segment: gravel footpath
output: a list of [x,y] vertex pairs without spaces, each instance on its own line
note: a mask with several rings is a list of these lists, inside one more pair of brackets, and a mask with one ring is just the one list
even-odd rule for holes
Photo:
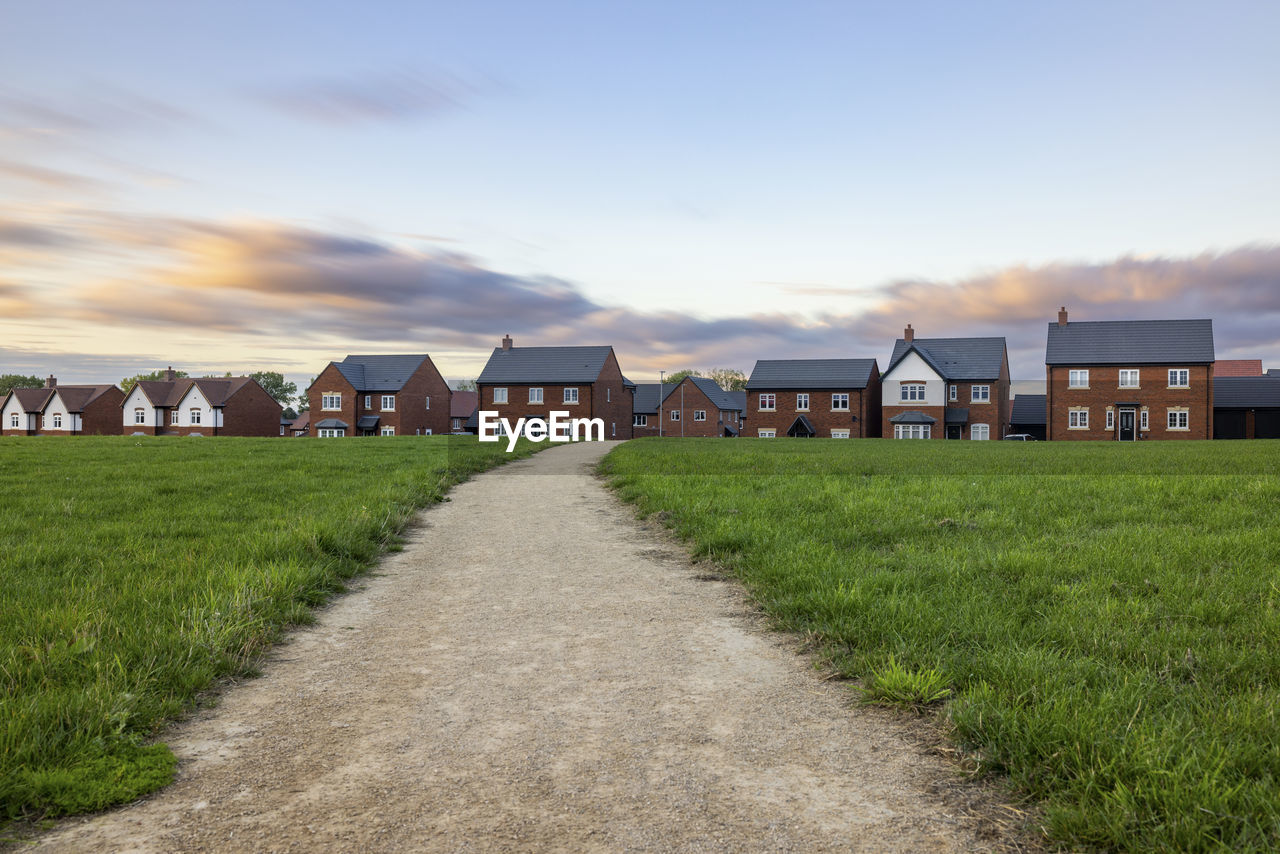
[[891,715],[851,706],[848,687],[820,680],[790,637],[769,632],[735,584],[711,583],[664,534],[640,523],[589,472],[612,442],[554,448],[456,486],[450,501],[422,513],[404,551],[390,555],[365,582],[318,613],[318,624],[297,632],[262,663],[263,676],[225,690],[217,707],[197,713],[165,734],[180,760],[177,782],[150,798],[103,815],[61,824],[35,841],[38,851],[903,851],[970,851],[994,848],[977,820],[947,795],[957,773]]

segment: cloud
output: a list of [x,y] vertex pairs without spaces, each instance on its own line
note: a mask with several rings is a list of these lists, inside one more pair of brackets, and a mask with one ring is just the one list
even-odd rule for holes
[[67,246],[75,241],[63,231],[14,220],[0,218],[0,247],[39,248]]
[[52,189],[84,191],[101,189],[105,186],[98,180],[82,175],[16,161],[0,160],[0,176],[5,175],[33,184]]
[[137,132],[154,133],[197,123],[192,114],[165,102],[106,86],[59,98],[45,94],[36,97],[10,89],[0,90],[0,128],[19,136],[54,136],[77,137],[106,133]]
[[479,85],[449,73],[404,72],[358,75],[342,79],[314,80],[257,93],[257,99],[292,117],[329,126],[344,126],[413,121],[431,118],[459,109],[483,90]]

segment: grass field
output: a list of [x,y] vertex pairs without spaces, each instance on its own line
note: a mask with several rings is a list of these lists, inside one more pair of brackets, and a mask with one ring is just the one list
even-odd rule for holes
[[831,664],[875,700],[940,708],[954,736],[986,770],[1006,774],[1018,789],[1040,804],[1048,838],[1056,845],[1089,850],[1275,850],[1280,847],[1280,442],[1098,444],[670,439],[634,441],[615,450],[602,465],[620,493],[738,576],[782,626],[816,636]]
[[219,676],[251,673],[254,657],[289,624],[308,622],[310,608],[332,594],[391,545],[415,509],[439,500],[452,484],[475,472],[530,452],[527,442],[513,454],[469,438],[382,438],[360,441],[87,437],[0,439],[0,750],[0,820],[100,809],[157,788],[171,780],[175,761],[167,747],[147,741],[164,721],[179,713]]

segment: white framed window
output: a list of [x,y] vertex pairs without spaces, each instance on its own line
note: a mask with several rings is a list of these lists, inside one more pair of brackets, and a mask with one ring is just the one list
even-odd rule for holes
[[[134,424],[145,424],[146,420],[145,411],[143,408],[135,408],[134,413]],[[176,417],[178,411],[174,409],[173,413]],[[12,416],[16,419],[17,415]],[[13,426],[17,426],[16,422]]]
[[923,384],[911,384],[905,383],[900,386],[901,392],[900,400],[905,402],[916,401],[924,401],[926,386]]
[[380,431],[381,436],[395,436],[395,428],[389,426],[387,427],[382,427]]
[[1144,408],[1140,414],[1140,430],[1149,430],[1149,414],[1148,410]]
[[1168,387],[1173,388],[1189,388],[1189,369],[1168,369]]
[[1119,379],[1118,386],[1121,388],[1139,388],[1140,371],[1136,369],[1121,369],[1119,372]]
[[1068,411],[1068,429],[1088,429],[1089,425],[1089,410],[1086,408],[1074,408]]
[[931,425],[904,425],[900,424],[895,426],[895,439],[931,439]]
[[568,404],[575,404],[579,403],[579,389],[575,387],[573,388],[563,388],[563,403]]
[[333,438],[344,437],[345,433],[345,430],[341,428],[327,428],[318,430],[318,437],[323,438]]
[[976,403],[984,403],[990,401],[990,385],[973,385],[971,388],[971,402]]
[[372,408],[371,395],[366,394],[364,397],[364,402],[363,404],[365,409],[368,410]]
[[989,425],[985,424],[974,424],[970,426],[970,440],[989,440],[990,436]]
[[340,410],[342,405],[340,394],[323,394],[321,410]]
[[776,438],[776,429],[759,429],[758,434],[759,438]]
[[493,390],[493,402],[495,405],[500,404],[506,404],[508,401],[508,389],[504,387],[495,387]]
[[849,411],[849,395],[845,393],[832,394],[831,405],[832,411]]
[[62,413],[56,413],[52,417],[53,423],[53,427],[59,430],[62,426]]
[[1115,425],[1115,414],[1113,409],[1107,408],[1105,422],[1106,426],[1105,429],[1109,431],[1114,429]]
[[198,408],[192,408],[190,411],[190,425],[197,425],[201,424],[201,410]]
[[831,432],[831,438],[836,439],[846,439],[850,438],[850,430],[846,429],[833,429]]
[[1069,371],[1069,388],[1089,388],[1089,371],[1086,369],[1074,369]]
[[395,407],[395,395],[381,395],[380,410],[383,411],[394,411]]
[[463,429],[464,425],[464,419],[459,417],[454,417],[451,421],[452,430],[459,430]]
[[809,393],[798,393],[796,396],[796,407],[797,411],[809,411]]
[[1170,408],[1167,413],[1167,428],[1170,430],[1189,430],[1189,411],[1185,408]]
[[425,403],[424,409],[430,411],[430,396],[424,397]]
[[647,427],[647,414],[635,414],[633,417],[633,427]]
[[543,388],[539,387],[530,387],[528,395],[528,402],[531,404],[540,404],[544,402]]
[[11,428],[20,428],[20,417],[18,413],[11,413]]
[[693,419],[695,422],[706,421],[706,410],[694,410]]
[[180,411],[174,409],[170,411],[170,425],[178,425],[180,422]]
[[949,401],[958,401],[958,386],[952,383],[949,387]]
[[776,395],[771,393],[767,394],[759,394],[759,404],[758,409],[761,411],[774,411],[776,408]]
[[681,410],[675,409],[670,411],[670,420],[674,422],[680,421],[681,414]]

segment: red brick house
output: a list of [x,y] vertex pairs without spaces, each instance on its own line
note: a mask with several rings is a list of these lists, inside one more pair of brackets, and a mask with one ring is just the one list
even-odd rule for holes
[[902,338],[896,340],[889,365],[881,378],[882,404],[882,429],[884,437],[928,439],[1000,439],[1005,435],[1011,416],[1010,379],[1006,342],[1003,337],[917,339],[909,323]]
[[11,390],[0,409],[4,435],[118,435],[118,408],[124,396],[119,388],[111,384],[79,385],[58,385],[55,377],[49,376],[44,388]]
[[310,410],[302,412],[295,418],[290,426],[290,435],[294,437],[307,436],[311,431]]
[[602,419],[605,439],[628,439],[632,437],[635,384],[624,378],[612,346],[515,347],[512,338],[505,336],[501,347],[495,348],[477,382],[478,410],[496,412],[511,423],[522,417],[548,418],[551,411],[569,412],[568,418]]
[[450,402],[450,432],[455,434],[475,432],[475,424],[469,424],[477,411],[478,393],[474,391],[458,390],[452,390]]
[[876,359],[817,359],[813,360],[761,360],[756,362],[747,384],[746,435],[763,438],[781,437],[864,438],[880,436],[880,373]]
[[349,355],[341,362],[330,362],[308,389],[312,435],[319,437],[421,435],[446,434],[450,431],[450,388],[427,354],[407,355]]
[[1215,361],[1214,370],[1215,379],[1227,377],[1264,377],[1262,359],[1247,359],[1229,360],[1219,359]]
[[632,435],[636,438],[647,436],[698,437],[727,437],[738,436],[742,429],[745,394],[726,391],[710,378],[689,376],[674,384],[637,384],[633,408]]
[[178,378],[170,368],[162,381],[139,381],[123,399],[116,416],[125,435],[236,436],[279,436],[282,408],[253,378],[245,376],[230,377]]
[[1211,320],[1069,321],[1065,307],[1060,310],[1057,323],[1048,324],[1046,355],[1047,387],[1047,439],[1054,440],[1212,439],[1213,435],[1214,389],[1214,346]]

